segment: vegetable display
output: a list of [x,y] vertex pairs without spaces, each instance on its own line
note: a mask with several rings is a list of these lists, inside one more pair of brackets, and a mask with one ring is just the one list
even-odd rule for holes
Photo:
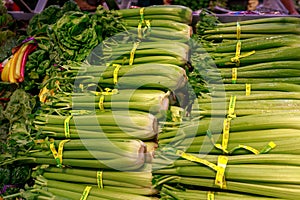
[[296,199],[300,197],[299,179],[300,171],[299,154],[300,118],[299,53],[298,34],[299,18],[287,17],[240,21],[232,23],[220,23],[215,17],[202,12],[196,27],[192,27],[192,9],[181,5],[157,6],[111,11],[99,6],[94,13],[82,12],[74,2],[68,0],[63,7],[51,6],[33,17],[27,29],[27,35],[20,38],[1,63],[0,102],[0,199],[66,199],[133,200],[220,199],[224,200],[239,199],[253,200]]
[[[299,57],[297,27],[299,23],[299,18],[282,17],[244,21],[232,23],[218,23],[213,19],[203,14],[204,20],[197,23],[197,35],[200,42],[192,53],[192,63],[199,71],[206,84],[207,92],[199,97],[193,106],[190,118],[192,122],[187,121],[180,127],[172,127],[163,129],[158,138],[160,148],[157,152],[157,157],[153,161],[154,184],[161,190],[162,199],[194,199],[193,195],[200,195],[196,198],[241,199],[294,199],[299,193],[298,182],[294,179],[299,168],[297,161],[299,155],[297,142],[298,126],[298,89],[299,85],[297,78]],[[286,24],[290,31],[279,30],[279,26]]]

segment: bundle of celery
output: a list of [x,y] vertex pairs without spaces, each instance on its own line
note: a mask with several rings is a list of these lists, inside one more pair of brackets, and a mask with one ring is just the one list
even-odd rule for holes
[[233,95],[236,93],[235,111],[235,115],[239,117],[249,115],[269,113],[295,113],[299,112],[299,92],[284,92],[270,91],[267,93],[258,93],[252,92],[252,95],[244,96],[234,91],[235,92],[226,92],[227,96],[226,98],[222,98],[212,97],[208,95],[198,98],[198,104],[194,104],[194,107],[191,113],[192,117],[204,117],[217,116],[221,117],[225,115],[229,108],[230,101],[231,97],[229,95]]
[[146,169],[142,171],[127,171],[129,172],[120,171],[94,170],[83,168],[60,168],[50,167],[44,168],[42,167],[34,173],[33,172],[33,177],[39,180],[42,175],[45,178],[50,182],[55,182],[59,181],[79,184],[84,185],[93,185],[105,190],[106,191],[114,191],[119,192],[123,191],[127,193],[135,194],[140,195],[153,195],[157,194],[157,190],[152,188],[152,175],[151,171]]
[[165,92],[158,90],[146,90],[141,89],[137,90],[114,90],[111,92],[107,91],[101,92],[95,92],[73,93],[69,95],[65,94],[57,94],[54,96],[49,96],[47,101],[45,103],[43,110],[49,110],[53,109],[70,111],[71,110],[108,110],[134,110],[147,112],[153,114],[157,114],[163,111],[168,110],[169,106],[169,98],[170,92]]
[[[163,185],[163,186],[160,192],[161,198],[159,199],[163,200],[167,200],[186,199],[192,200],[207,199],[212,198],[220,200],[241,200],[239,199],[248,200],[274,200],[274,198],[270,197],[264,197],[256,195],[235,193],[224,191],[215,191],[203,189],[199,190],[195,189],[178,189],[168,185]],[[275,198],[278,200],[284,200],[281,198]]]
[[[256,19],[236,22],[224,23],[218,23],[214,16],[202,15],[206,18],[212,18],[209,20],[205,20],[211,22],[209,25],[209,23],[205,24],[200,20],[196,26],[197,28],[197,33],[201,35],[205,40],[213,40],[217,41],[224,40],[236,40],[237,36],[237,29],[241,29],[240,39],[244,39],[262,37],[269,37],[276,36],[279,34],[285,34],[289,35],[294,36],[299,34],[299,30],[300,19],[295,17],[289,17],[283,16],[268,18]],[[282,27],[286,27],[283,29]]]
[[82,89],[89,91],[103,91],[107,88],[114,89],[151,89],[166,91],[172,91],[183,88],[186,86],[188,79],[184,69],[176,65],[176,58],[174,64],[165,64],[169,61],[169,57],[165,61],[161,60],[156,61],[153,63],[145,63],[130,65],[116,65],[114,64],[109,66],[84,64],[72,64],[63,66],[64,70],[63,72],[57,72],[56,76],[48,79],[43,85],[49,90],[55,90],[69,93],[78,91],[82,91]]
[[[27,197],[29,196],[33,198],[46,199],[77,199],[84,198],[102,200],[106,199],[113,200],[133,199],[138,200],[154,200],[159,198],[151,197],[151,196],[157,194],[156,190],[151,188],[151,180],[152,176],[151,173],[127,172],[114,172],[92,171],[77,169],[64,169],[58,171],[62,171],[65,173],[55,173],[43,172],[47,176],[36,175],[35,185],[27,189]],[[6,199],[21,196],[25,197],[25,194],[20,193],[3,197]],[[54,175],[48,178],[48,175]],[[57,171],[54,169],[48,169],[51,170]]]
[[[297,177],[299,168],[298,155],[280,154],[266,154],[252,155],[226,156],[227,162],[223,165],[225,172],[221,178],[223,185],[219,186],[219,178],[217,173],[220,173],[219,168],[221,166],[220,157],[225,157],[221,156],[194,154],[186,154],[174,149],[172,154],[170,150],[163,154],[167,158],[157,158],[155,162],[157,168],[154,172],[156,175],[154,179],[156,187],[165,185],[173,187],[189,189],[195,189],[207,191],[226,192],[232,193],[232,199],[238,199],[239,195],[235,197],[235,193],[241,193],[247,196],[245,198],[253,199],[257,197],[288,199],[292,199],[299,198],[300,193],[299,182]],[[171,159],[176,160],[169,165]],[[180,160],[176,158],[181,157]]]
[[154,62],[172,64],[180,66],[184,66],[184,64],[188,61],[189,51],[189,47],[187,44],[176,41],[170,40],[165,40],[157,42],[141,42],[121,44],[112,44],[108,47],[104,46],[103,51],[103,57],[107,63],[111,63],[127,65],[146,63],[152,63]]
[[165,39],[172,40],[179,40],[187,42],[190,37],[191,33],[191,28],[189,25],[192,21],[192,10],[187,7],[176,5],[172,5],[168,6],[152,6],[144,8],[130,9],[120,10],[116,12],[121,16],[121,21],[125,23],[127,30],[135,37],[152,41],[161,41],[163,44]]
[[[54,140],[55,139],[49,139],[51,140],[39,141],[39,143],[35,145],[33,149],[26,153],[24,153],[24,157],[20,157],[19,159],[24,159],[26,163],[40,164],[55,165],[59,167],[65,166],[76,167],[84,167],[92,169],[96,169],[123,170],[127,171],[140,169],[145,163],[146,146],[141,140],[123,140],[101,139]],[[19,154],[22,156],[23,152]]]
[[[119,111],[103,112],[97,111],[90,114],[76,115],[71,116],[47,115],[40,115],[36,117],[34,122],[36,129],[46,136],[50,136],[56,138],[63,138],[67,136],[74,139],[79,138],[97,138],[101,139],[106,138],[113,139],[117,139],[124,138],[122,139],[136,138],[140,139],[147,140],[155,138],[158,132],[158,125],[157,120],[154,116],[150,114],[145,112],[133,111]],[[68,129],[69,133],[70,134],[66,135],[66,128]],[[66,121],[68,124],[68,126],[65,125]]]

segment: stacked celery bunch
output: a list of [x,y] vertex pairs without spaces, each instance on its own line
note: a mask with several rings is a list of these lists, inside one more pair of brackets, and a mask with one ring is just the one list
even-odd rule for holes
[[200,71],[207,84],[209,92],[202,95],[194,105],[191,116],[193,121],[181,129],[181,133],[176,135],[176,129],[170,130],[161,135],[159,142],[167,147],[161,150],[161,156],[156,161],[157,167],[155,179],[156,185],[160,184],[162,199],[274,199],[294,199],[300,197],[300,191],[298,177],[300,166],[298,161],[300,156],[298,147],[299,129],[299,83],[298,79],[299,61],[298,27],[300,22],[299,18],[280,17],[264,19],[244,21],[232,23],[217,23],[204,29],[205,23],[212,22],[206,18],[198,23],[198,30],[199,44],[192,56],[193,63]]
[[[188,76],[185,69],[190,51],[187,43],[191,33],[190,25],[193,12],[188,8],[180,6],[152,6],[154,7],[118,11],[121,22],[125,24],[126,31],[105,40],[94,49],[84,62],[76,62],[70,61],[60,66],[44,79],[39,96],[41,104],[34,118],[34,127],[36,131],[34,145],[29,151],[20,153],[18,159],[35,167],[32,176],[35,184],[27,189],[27,193],[41,199],[84,199],[88,198],[97,199],[136,199],[143,200],[159,198],[158,191],[152,184],[152,163],[154,152],[157,147],[157,138],[165,121],[172,121],[170,106],[185,108],[190,100],[188,93]],[[5,198],[11,198],[21,194],[15,194]]]

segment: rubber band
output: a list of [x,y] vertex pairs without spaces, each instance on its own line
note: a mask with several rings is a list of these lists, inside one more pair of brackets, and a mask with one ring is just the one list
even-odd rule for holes
[[241,42],[242,41],[238,40],[236,46],[236,52],[235,57],[231,58],[231,61],[237,64],[235,65],[238,66],[240,65],[240,58],[241,46]]
[[142,22],[140,21],[138,25],[138,29],[137,27],[138,31],[137,29],[138,33],[138,38],[142,39],[140,38],[144,37],[142,35]]
[[135,52],[139,44],[139,42],[135,42],[132,49],[130,53],[130,56],[129,65],[132,65],[134,61],[134,58]]
[[224,119],[223,123],[222,144],[215,144],[215,147],[223,151],[223,152],[228,154],[229,153],[227,149],[228,145],[229,137],[230,124],[231,118],[227,118],[225,119]]
[[232,68],[232,83],[235,84],[236,84],[237,80],[237,68]]
[[118,80],[118,73],[121,67],[121,65],[117,64],[113,64],[113,67],[115,67],[113,74],[113,80],[114,84],[117,84]]
[[115,89],[105,88],[104,91],[98,92],[92,91],[90,92],[97,96],[106,95],[113,95],[118,94],[119,90],[118,92],[118,89]]
[[224,156],[220,156],[218,157],[217,172],[215,180],[215,184],[221,188],[221,189],[226,188],[225,176],[225,172],[228,160],[228,157]]
[[241,32],[241,27],[239,22],[237,22],[237,40],[240,40]]
[[97,96],[100,96],[98,104],[99,109],[102,111],[104,110],[104,102],[105,96],[109,95],[113,95],[118,93],[118,89],[115,89],[105,88],[105,91],[99,92],[93,92],[95,91],[91,92]]
[[56,151],[54,142],[51,142],[50,145],[50,149],[56,161],[57,165],[57,167],[61,167],[60,168],[62,167],[63,156],[63,152],[64,144],[68,142],[69,141],[71,140],[68,139],[66,140],[62,140],[59,144],[58,151]]
[[55,160],[57,165],[57,167],[61,167],[62,165],[58,156],[58,153],[55,148],[54,142],[50,143],[50,146],[49,146]]
[[229,136],[230,123],[230,119],[226,118],[225,120],[224,118],[223,129],[223,133],[222,144],[222,148],[224,152],[226,152],[228,144]]
[[236,151],[234,150],[241,149],[239,148],[245,149],[251,152],[256,155],[260,154],[260,152],[256,149],[252,147],[244,145],[237,145],[239,146],[235,148],[230,152]]
[[97,171],[97,180],[98,188],[103,189],[103,171]]
[[103,111],[104,109],[104,95],[101,95],[99,101],[98,105],[100,110]]
[[251,94],[251,84],[246,84],[246,96],[250,96]]
[[86,188],[85,188],[81,197],[80,200],[86,200],[90,192],[90,190],[93,188],[90,186],[86,186]]
[[140,20],[138,26],[138,38],[142,38],[143,37],[142,34],[142,26],[145,22],[144,17],[144,12],[145,8],[144,7],[140,9]]
[[150,20],[145,20],[145,23],[146,25],[143,30],[143,36],[141,37],[144,37],[149,33],[151,32],[151,24]]
[[204,165],[209,167],[214,170],[217,171],[218,169],[217,165],[215,165],[215,164],[208,161],[192,155],[190,154],[188,154],[180,150],[177,150],[176,152],[176,156],[177,155],[187,160],[194,162],[200,163]]
[[71,115],[67,117],[64,121],[64,126],[65,136],[66,138],[70,138],[70,121],[73,116]]
[[229,104],[228,113],[227,118],[231,118],[232,119],[236,117],[235,111],[236,101],[236,96],[231,96]]
[[270,150],[274,149],[277,145],[272,141],[268,143],[268,145],[263,148],[260,152],[260,154],[264,154],[269,152]]
[[144,22],[144,12],[145,8],[143,6],[140,10],[140,18],[141,16],[140,20],[143,24]]
[[214,192],[210,191],[208,191],[207,196],[207,200],[214,200],[215,199],[214,196]]

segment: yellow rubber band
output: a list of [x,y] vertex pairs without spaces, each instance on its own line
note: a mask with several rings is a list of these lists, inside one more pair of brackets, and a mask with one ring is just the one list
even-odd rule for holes
[[67,117],[64,121],[64,126],[65,136],[66,138],[70,138],[70,121],[73,116],[71,115]]
[[225,175],[225,170],[227,165],[228,159],[228,157],[224,156],[219,156],[218,158],[218,162],[217,166],[218,168],[215,180],[215,184],[221,188],[221,189],[226,188]]
[[236,117],[235,111],[236,101],[236,96],[231,96],[229,104],[228,113],[227,118],[231,118],[231,119]]
[[210,191],[208,191],[207,196],[207,200],[214,200],[215,199],[214,196],[214,192]]
[[117,84],[118,80],[118,73],[121,67],[121,65],[117,64],[113,64],[113,67],[115,67],[113,74],[113,78],[114,84]]
[[138,38],[142,38],[143,37],[142,34],[142,26],[145,22],[144,17],[144,12],[145,8],[144,7],[140,9],[140,20],[138,26]]
[[80,200],[86,200],[90,192],[90,190],[93,188],[90,186],[86,186],[86,188],[85,188],[81,197]]
[[231,120],[227,118],[225,120],[224,118],[223,127],[223,132],[222,145],[222,149],[224,152],[228,153],[227,150],[229,138],[230,122]]
[[241,32],[241,27],[239,22],[237,22],[237,40],[240,40]]
[[245,53],[239,56],[239,58],[242,58],[247,57],[251,55],[255,54],[256,51],[254,49],[253,51]]
[[70,141],[68,138],[67,140],[63,140],[59,143],[58,154],[58,158],[60,159],[60,163],[62,164],[63,158],[63,152],[64,144]]
[[143,24],[144,22],[144,12],[145,8],[143,6],[140,10],[140,18],[141,16],[140,20]]
[[246,84],[246,96],[252,95],[251,94],[251,84]]
[[232,83],[235,84],[236,84],[237,80],[237,68],[232,68]]
[[53,156],[56,161],[57,167],[61,167],[61,163],[59,157],[58,158],[58,153],[55,148],[54,142],[51,142],[49,148],[50,146],[51,153],[52,151]]
[[242,41],[238,40],[236,46],[236,52],[235,57],[231,58],[231,61],[237,64],[235,65],[238,66],[240,65],[240,58],[241,46],[241,42]]
[[177,155],[187,160],[194,162],[200,163],[204,165],[209,167],[214,170],[217,171],[218,169],[217,165],[215,165],[215,164],[208,161],[192,155],[190,154],[188,154],[180,150],[177,150],[176,155]]
[[99,108],[102,112],[104,109],[104,97],[105,99],[104,95],[101,95],[99,101],[98,106],[99,104]]
[[270,150],[274,149],[277,145],[272,141],[270,142],[269,142],[267,146],[263,148],[260,152],[260,154],[268,153]]
[[140,38],[144,37],[142,35],[142,22],[140,21],[138,25],[138,30],[137,28],[138,34],[138,38],[142,39]]
[[129,65],[132,65],[134,61],[134,56],[137,48],[139,44],[139,42],[135,42],[132,49],[130,53],[130,56]]
[[92,91],[90,92],[97,96],[106,95],[111,95],[118,94],[118,89],[114,89],[107,88],[103,89],[106,91],[98,92]]
[[69,141],[71,140],[68,139],[66,140],[62,140],[59,144],[58,151],[56,151],[55,147],[54,142],[51,142],[50,145],[50,149],[52,153],[54,158],[55,158],[57,165],[57,167],[62,167],[63,155],[63,150],[64,144],[68,142]]
[[145,36],[143,36],[144,38],[147,34],[148,33],[152,32],[151,31],[151,24],[150,20],[145,20],[145,23],[146,25],[143,30],[143,35]]
[[97,171],[97,183],[99,188],[102,189],[103,189],[103,171]]
[[247,150],[255,154],[256,155],[260,154],[260,152],[254,148],[249,146],[243,145],[239,145],[238,148],[242,148]]

